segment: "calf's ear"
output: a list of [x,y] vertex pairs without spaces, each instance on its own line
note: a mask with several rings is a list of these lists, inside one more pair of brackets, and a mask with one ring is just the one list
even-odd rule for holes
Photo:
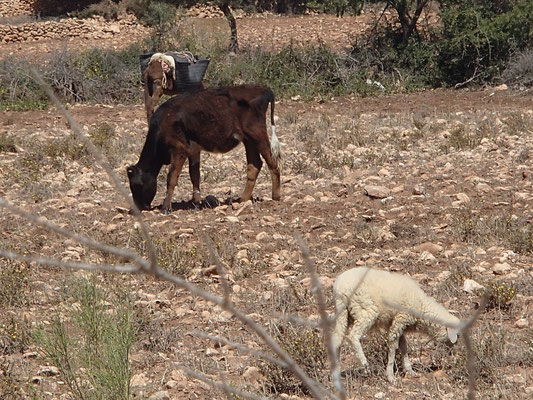
[[454,344],[456,343],[458,338],[459,332],[457,329],[449,328],[447,328],[448,337],[451,343]]
[[128,177],[132,178],[131,177],[135,174],[134,166],[131,165],[126,168],[126,169]]

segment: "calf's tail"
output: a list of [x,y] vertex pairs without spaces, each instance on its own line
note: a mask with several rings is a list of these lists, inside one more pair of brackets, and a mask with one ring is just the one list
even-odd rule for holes
[[275,96],[272,90],[270,90],[270,100],[269,98],[271,114],[271,127],[270,148],[272,156],[274,162],[278,165],[281,158],[281,145],[277,137],[276,132],[276,128],[274,118]]

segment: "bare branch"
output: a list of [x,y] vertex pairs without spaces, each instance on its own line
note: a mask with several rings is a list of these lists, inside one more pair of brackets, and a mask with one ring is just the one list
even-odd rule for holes
[[323,393],[329,393],[330,397],[335,398],[336,396],[329,392],[319,383],[310,378],[303,370],[277,342],[268,334],[264,328],[245,315],[243,312],[237,309],[231,304],[227,304],[225,299],[214,295],[187,281],[179,277],[168,273],[157,266],[147,272],[167,281],[171,282],[195,295],[220,306],[225,310],[230,312],[241,322],[257,334],[270,349],[283,361],[287,363],[287,368],[295,374],[310,391],[311,395],[317,399],[324,399]]
[[126,189],[121,183],[117,175],[98,149],[94,145],[90,139],[84,134],[82,128],[69,112],[65,108],[53,92],[49,85],[43,79],[34,67],[30,67],[30,71],[36,81],[45,91],[49,97],[56,106],[58,110],[66,119],[75,135],[86,145],[88,150],[108,175],[113,185],[118,192],[128,203],[133,210],[133,214],[140,224],[141,232],[147,243],[148,257],[150,262],[149,267],[151,268],[157,265],[157,260],[156,251],[150,237],[148,226],[141,216],[140,210],[135,205],[132,198],[129,194]]
[[326,302],[323,290],[314,263],[312,262],[309,250],[305,244],[301,235],[297,235],[297,239],[304,259],[311,277],[312,283],[312,291],[315,295],[320,317],[320,325],[323,331],[328,357],[330,362],[332,379],[336,390],[338,394],[338,398],[342,400],[346,399],[346,393],[340,378],[340,367],[339,358],[334,347],[331,331],[333,323],[326,310]]
[[0,249],[0,256],[13,260],[19,260],[31,263],[33,262],[42,265],[53,266],[70,269],[91,271],[104,272],[136,273],[140,270],[141,266],[129,265],[119,265],[97,264],[93,264],[78,262],[71,262],[43,257],[25,256],[18,253]]
[[253,400],[268,400],[268,398],[260,396],[255,395],[251,393],[242,391],[224,383],[219,382],[211,379],[204,375],[190,369],[184,366],[179,364],[174,365],[182,370],[192,378],[200,380],[212,386],[213,387],[238,396]]
[[208,235],[204,233],[203,235],[204,241],[208,249],[209,254],[215,263],[218,275],[221,277],[221,284],[223,289],[224,295],[224,299],[227,305],[231,305],[231,292],[224,267],[219,255],[212,240]]
[[238,343],[232,342],[220,336],[216,336],[210,335],[206,333],[198,331],[193,331],[192,334],[199,337],[208,339],[215,342],[220,345],[226,345],[234,348],[246,354],[250,353],[254,355],[278,365],[286,369],[288,366],[285,362],[273,357],[268,354],[251,348],[245,345]]
[[75,240],[78,242],[98,250],[134,261],[145,268],[148,266],[146,260],[141,257],[136,253],[127,249],[109,246],[89,238],[83,235],[77,234],[69,230],[62,228],[51,222],[34,214],[21,209],[6,201],[4,198],[0,197],[0,206],[8,210],[13,213],[18,215],[44,228]]

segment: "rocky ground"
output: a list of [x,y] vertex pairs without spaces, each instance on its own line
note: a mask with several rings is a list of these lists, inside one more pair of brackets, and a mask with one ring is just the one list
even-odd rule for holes
[[[331,388],[320,331],[284,320],[284,314],[317,321],[318,314],[297,235],[301,235],[308,246],[324,287],[330,313],[333,309],[331,287],[336,275],[352,266],[365,265],[409,274],[431,295],[463,319],[471,315],[480,301],[478,285],[493,288],[489,305],[472,329],[478,372],[478,398],[525,399],[533,394],[533,309],[532,228],[533,172],[531,168],[533,97],[508,90],[489,89],[476,91],[428,91],[408,95],[335,98],[323,103],[280,101],[276,106],[278,133],[283,146],[282,202],[270,201],[270,178],[266,169],[260,175],[253,202],[195,209],[188,202],[191,190],[185,168],[175,194],[174,212],[166,217],[157,210],[142,213],[150,227],[160,266],[219,296],[223,294],[222,278],[215,273],[207,244],[212,241],[227,272],[232,300],[240,310],[271,332],[312,375]],[[256,394],[278,393],[278,398],[308,398],[288,376],[251,353],[209,340],[197,332],[219,336],[257,350],[268,351],[255,334],[226,311],[167,282],[141,275],[89,273],[1,260],[0,304],[5,311],[0,318],[0,398],[71,399],[74,391],[31,334],[39,327],[50,333],[58,316],[67,324],[72,340],[81,338],[76,322],[84,303],[79,296],[81,282],[89,281],[105,294],[100,304],[108,316],[130,299],[136,333],[131,352],[132,394],[135,398],[174,399],[233,398],[185,374],[182,366]],[[0,196],[11,203],[71,231],[146,255],[146,245],[135,219],[125,212],[126,202],[111,185],[104,171],[72,136],[67,123],[55,109],[43,111],[3,113],[0,117]],[[463,340],[451,352],[416,334],[410,336],[410,356],[419,377],[403,376],[392,386],[384,379],[384,337],[380,332],[367,337],[363,345],[372,366],[372,375],[365,376],[353,366],[353,355],[347,343],[343,348],[343,379],[350,398],[415,399],[424,398],[464,398],[467,390],[466,352]],[[143,107],[73,105],[69,110],[101,150],[125,185],[125,166],[137,161],[146,132]],[[47,230],[5,210],[0,213],[0,242],[3,249],[70,262],[116,264],[124,260]],[[213,196],[223,203],[240,193],[245,179],[244,151],[240,147],[227,155],[203,154],[202,177],[203,196]],[[165,177],[163,171],[154,205],[162,203]]]

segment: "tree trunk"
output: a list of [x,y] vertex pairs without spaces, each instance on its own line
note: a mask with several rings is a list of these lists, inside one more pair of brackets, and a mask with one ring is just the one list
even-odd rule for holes
[[400,24],[401,24],[402,42],[403,47],[407,46],[409,38],[416,29],[416,25],[421,14],[423,10],[426,6],[429,0],[416,0],[416,8],[412,17],[409,12],[409,7],[406,0],[389,0],[389,3],[397,12]]
[[223,0],[218,3],[219,8],[223,13],[227,20],[230,28],[230,41],[228,49],[230,51],[237,53],[239,50],[237,34],[237,28],[236,21],[233,15],[229,6],[229,0]]

